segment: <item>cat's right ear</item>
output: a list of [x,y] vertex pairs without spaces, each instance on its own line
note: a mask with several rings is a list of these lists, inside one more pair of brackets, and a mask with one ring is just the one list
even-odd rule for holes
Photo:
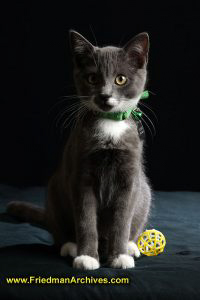
[[77,32],[73,30],[71,30],[69,31],[70,39],[70,44],[72,53],[74,57],[75,61],[79,61],[82,57],[89,55],[93,55],[92,54],[94,50],[94,46],[86,39],[80,34]]

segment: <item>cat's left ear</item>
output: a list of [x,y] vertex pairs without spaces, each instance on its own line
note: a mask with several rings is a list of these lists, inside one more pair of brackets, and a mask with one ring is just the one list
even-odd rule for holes
[[129,57],[133,62],[134,63],[136,63],[138,68],[142,68],[146,66],[148,62],[149,43],[149,37],[148,33],[144,32],[137,35],[126,44],[123,48]]
[[80,34],[77,32],[73,30],[71,30],[69,31],[70,37],[70,42],[72,53],[76,61],[77,60],[78,60],[85,56],[90,55],[88,56],[92,55],[92,54],[94,50],[94,46],[85,38]]

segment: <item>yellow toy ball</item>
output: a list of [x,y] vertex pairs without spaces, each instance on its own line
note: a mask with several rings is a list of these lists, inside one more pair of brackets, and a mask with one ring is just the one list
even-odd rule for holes
[[138,241],[138,247],[141,253],[148,256],[155,256],[163,252],[166,244],[166,240],[164,235],[159,231],[154,229],[150,230],[147,230],[145,231],[139,236]]

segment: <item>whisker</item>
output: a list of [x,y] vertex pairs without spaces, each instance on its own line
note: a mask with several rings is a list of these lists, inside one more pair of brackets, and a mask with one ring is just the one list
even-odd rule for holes
[[97,42],[96,35],[95,37],[94,31],[90,23],[89,26],[92,33],[93,37],[95,41],[95,46],[98,47]]
[[[72,113],[64,122],[61,129],[63,133],[64,129],[65,129],[70,126],[71,122],[73,122],[71,130],[74,130],[77,126],[79,119],[80,114],[81,116],[82,110],[83,112],[85,108],[84,105],[81,105],[78,109],[78,110]],[[77,114],[74,113],[78,112],[77,113]]]
[[147,115],[141,110],[143,114],[148,120],[151,124],[153,128],[154,132],[154,137],[156,135],[156,131],[155,127],[153,123]]
[[72,104],[67,106],[64,110],[58,113],[55,119],[56,125],[57,128],[58,124],[60,121],[65,115],[66,114],[69,112],[73,111],[79,108],[82,104],[79,102],[75,102],[77,103],[72,103]]
[[141,102],[137,103],[140,105],[141,105],[150,110],[158,122],[158,119],[155,113],[148,105]]
[[71,118],[67,118],[63,123],[62,126],[62,130],[64,130],[68,127],[69,127],[72,122],[72,126],[71,131],[73,129],[75,120],[76,120],[76,113],[78,112],[74,112],[70,117]]
[[94,62],[98,70],[98,65],[95,58],[94,54],[91,49],[90,53],[91,52]]
[[[77,113],[78,113],[78,112],[82,107],[81,106],[76,110],[72,111],[72,112],[65,120],[62,125],[64,128],[68,128],[66,127],[68,126],[65,127],[65,124],[68,122],[66,121],[72,118],[73,120],[73,116]],[[71,123],[71,119],[70,121],[69,125]]]
[[[98,70],[99,62],[98,60],[98,64],[97,64],[93,51],[91,50],[90,52],[93,58],[95,64]],[[97,45],[97,41],[93,30],[90,24],[89,26],[95,41],[96,45],[97,48],[98,46]]]
[[80,95],[82,96],[74,95],[70,95],[66,96],[62,96],[57,99],[63,98],[61,100],[52,105],[52,107],[48,110],[48,114],[50,114],[50,113],[53,109],[54,108],[58,105],[64,102],[64,101],[68,101],[69,100],[74,101],[74,99],[81,99],[90,97],[88,96],[84,96]]
[[78,111],[74,111],[74,112],[71,113],[73,114],[69,114],[71,115],[67,117],[64,121],[61,126],[61,131],[65,131],[63,130],[66,129],[68,126],[69,128],[69,126],[72,121],[73,119],[74,121],[74,116],[77,112]]
[[141,117],[142,120],[145,124],[149,130],[151,134],[152,139],[153,141],[153,135],[151,130],[147,123],[144,119],[144,118]]
[[80,101],[76,101],[76,102],[69,104],[67,102],[66,107],[72,108],[70,107],[79,106],[81,102]]
[[57,120],[56,123],[56,127],[58,127],[58,124],[65,114],[70,111],[74,111],[78,106],[78,104],[71,107],[68,107],[63,111],[57,115],[56,120]]
[[[151,129],[148,124],[144,119],[144,118],[141,117],[142,120],[145,124],[149,130],[151,134],[152,140],[154,135],[155,136],[156,131],[155,128],[154,124],[152,122],[144,112],[140,109],[141,111],[147,119],[148,119],[152,126],[154,130],[154,134],[153,134]],[[133,109],[133,107],[134,106],[130,105],[126,107],[127,111],[129,109]],[[123,102],[127,102],[126,101],[122,99]]]
[[90,96],[88,95],[89,96],[77,95],[68,95],[64,96],[60,96],[59,98],[87,98]]
[[63,99],[59,101],[52,105],[52,107],[48,110],[48,114],[50,114],[53,109],[60,104],[68,100],[69,99]]
[[87,107],[83,106],[82,108],[83,109],[79,111],[78,114],[77,119],[75,125],[73,129],[75,130],[76,129],[79,122],[81,123],[84,118],[84,117],[86,114],[88,110]]
[[157,94],[149,90],[147,91],[153,95],[155,95]]
[[71,110],[71,108],[76,107],[80,105],[80,102],[77,102],[69,104],[67,103],[64,108],[67,110]]

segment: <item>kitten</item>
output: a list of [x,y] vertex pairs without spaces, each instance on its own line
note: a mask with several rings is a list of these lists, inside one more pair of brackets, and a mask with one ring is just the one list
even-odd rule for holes
[[134,256],[139,257],[139,251],[136,244],[139,235],[143,230],[148,218],[151,201],[151,191],[146,177],[144,173],[142,156],[143,148],[143,142],[139,137],[136,122],[131,116],[126,119],[120,121],[107,118],[105,113],[123,112],[136,108],[146,83],[149,42],[148,33],[142,33],[136,36],[121,48],[109,46],[101,47],[94,46],[81,35],[74,31],[70,31],[70,39],[74,65],[74,78],[81,107],[85,107],[85,114],[80,119],[77,112],[77,122],[76,127],[72,132],[65,146],[61,163],[50,180],[48,186],[48,197],[45,211],[16,201],[9,204],[8,212],[22,217],[26,220],[43,223],[53,235],[56,244],[61,250],[61,256],[70,255],[74,257],[73,267],[83,269],[99,269],[101,256],[106,256],[108,264],[115,268],[134,268]]

